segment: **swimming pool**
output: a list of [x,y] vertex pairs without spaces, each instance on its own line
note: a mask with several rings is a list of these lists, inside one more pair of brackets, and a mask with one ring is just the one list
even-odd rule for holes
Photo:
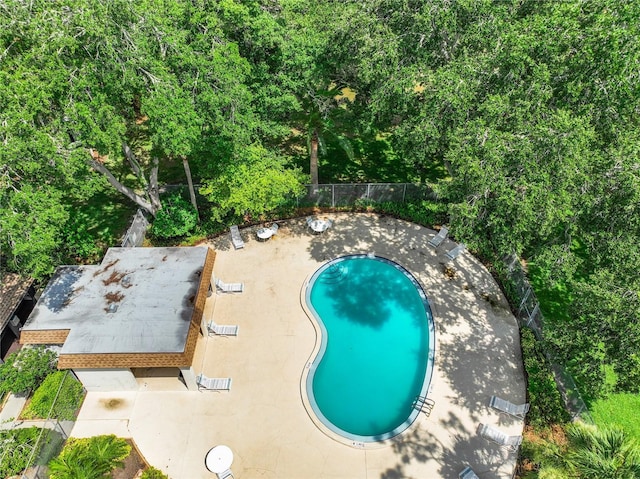
[[352,255],[335,259],[325,264],[311,276],[305,291],[305,303],[319,331],[316,354],[307,365],[308,372],[304,384],[310,407],[320,424],[341,437],[354,442],[374,442],[388,439],[402,432],[414,422],[419,412],[413,405],[417,396],[426,396],[432,372],[435,341],[432,315],[426,296],[416,279],[403,267],[387,259],[371,255]]

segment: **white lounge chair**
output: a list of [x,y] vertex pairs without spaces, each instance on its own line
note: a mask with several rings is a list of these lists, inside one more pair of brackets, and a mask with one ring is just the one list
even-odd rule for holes
[[479,479],[479,478],[470,466],[466,466],[458,475],[459,479]]
[[231,240],[235,249],[239,249],[244,247],[244,242],[241,236],[237,225],[230,226]]
[[203,374],[197,375],[196,381],[200,389],[204,389],[217,391],[230,390],[231,386],[232,380],[231,378],[209,378]]
[[526,415],[530,408],[530,403],[518,404],[511,403],[511,402],[496,396],[491,396],[490,404],[489,405],[493,408],[501,412],[503,412],[515,417],[523,419]]
[[516,451],[522,442],[522,436],[510,436],[498,429],[492,426],[484,424],[480,424],[478,431],[480,436],[501,446]]
[[209,334],[213,334],[225,336],[237,336],[239,331],[239,325],[217,325],[212,319],[207,325],[207,327]]
[[448,234],[448,228],[444,226],[442,226],[439,232],[433,237],[429,240],[429,244],[434,247],[436,247],[440,245],[446,238]]
[[446,253],[446,255],[450,260],[454,260],[458,255],[466,249],[466,245],[463,243],[461,243],[454,248]]
[[244,283],[225,283],[217,277],[215,281],[216,288],[222,292],[228,293],[239,292],[244,292]]

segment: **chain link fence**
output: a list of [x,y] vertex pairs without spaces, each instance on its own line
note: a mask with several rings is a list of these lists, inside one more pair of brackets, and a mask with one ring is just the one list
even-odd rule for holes
[[141,209],[138,209],[133,218],[131,225],[125,234],[120,247],[139,247],[143,244],[149,223]]
[[507,270],[508,288],[518,303],[518,307],[516,316],[521,326],[530,328],[538,341],[542,342],[543,350],[549,361],[558,388],[565,403],[566,408],[571,415],[573,419],[579,418],[588,422],[593,422],[585,402],[581,396],[574,380],[566,368],[555,361],[553,356],[543,344],[544,318],[540,310],[540,305],[517,256],[513,254],[503,259]]
[[[69,395],[65,393],[70,389],[81,389],[83,398],[86,392],[71,370],[67,370],[59,385],[46,418],[23,419],[21,416],[24,411],[13,418],[0,424],[0,469],[2,477],[7,477],[7,472],[11,478],[28,479],[44,479],[49,478],[47,464],[59,454],[73,427],[80,407],[77,403],[69,402]],[[24,398],[15,398],[10,395],[9,400],[26,402]]]
[[357,183],[355,184],[337,184],[305,185],[305,192],[296,198],[296,206],[301,207],[317,206],[322,207],[342,207],[355,205],[358,201],[383,202],[394,202],[401,203],[419,200],[436,200],[437,196],[433,189],[426,185],[407,183]]

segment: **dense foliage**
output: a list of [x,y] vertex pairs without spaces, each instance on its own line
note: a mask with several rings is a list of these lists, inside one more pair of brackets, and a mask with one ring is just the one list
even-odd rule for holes
[[[204,222],[259,217],[299,190],[301,164],[315,181],[367,179],[366,171],[409,172],[416,181],[438,181],[438,196],[446,205],[451,234],[490,261],[512,252],[537,262],[548,286],[562,283],[571,294],[568,316],[547,315],[547,342],[569,366],[591,398],[619,391],[640,392],[640,243],[640,77],[636,71],[640,60],[640,3],[620,0],[568,1],[446,1],[231,0],[168,2],[7,0],[0,5],[0,185],[0,249],[9,268],[44,278],[62,257],[73,224],[72,209],[108,183],[155,217],[163,209],[158,191],[161,182],[183,182],[190,170],[213,205]],[[344,166],[339,177],[325,177],[327,161]],[[373,152],[383,140],[394,153]],[[78,254],[92,254],[83,240]]]
[[584,479],[640,479],[640,445],[621,429],[616,427],[598,427],[580,422],[575,422],[567,425],[564,429],[555,431],[547,437],[532,443],[525,442],[522,452],[535,462],[537,470],[535,474],[523,475],[523,479],[531,477],[561,479],[579,478]]
[[111,435],[105,435],[82,439],[70,438],[58,456],[49,462],[50,479],[100,479],[108,477],[111,471],[118,467],[123,467],[123,461],[131,453],[131,447],[124,439]]
[[156,468],[152,467],[148,467],[150,468],[145,469],[140,477],[140,479],[169,479],[168,476],[161,471]]
[[74,420],[77,412],[82,402],[84,395],[84,391],[82,385],[67,371],[57,371],[48,375],[39,387],[34,392],[28,405],[21,415],[26,419],[41,418],[53,418],[61,420]]
[[182,197],[181,193],[174,193],[163,201],[163,207],[158,213],[152,225],[151,231],[153,235],[159,238],[173,238],[183,236],[190,232],[197,225],[197,215],[196,211],[192,205]]
[[40,428],[34,427],[24,428],[5,430],[0,430],[0,461],[0,477],[4,478],[14,476],[22,472],[27,466],[30,460],[37,456],[37,451],[34,449],[41,432]]
[[564,424],[570,419],[556,385],[550,365],[532,331],[526,327],[521,330],[521,343],[527,380],[528,401],[531,405],[528,415],[528,423],[535,427],[541,427],[552,424]]
[[50,373],[54,371],[57,361],[57,354],[53,351],[49,350],[44,347],[25,347],[14,353],[7,356],[4,363],[0,365],[0,391],[5,392],[11,392],[15,394],[26,394],[36,389],[40,384]]

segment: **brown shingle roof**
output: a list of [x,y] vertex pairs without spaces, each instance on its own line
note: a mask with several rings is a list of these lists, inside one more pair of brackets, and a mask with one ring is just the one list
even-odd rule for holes
[[76,267],[67,266],[59,267],[44,291],[21,333],[21,344],[63,344],[58,361],[58,368],[104,368],[189,366],[192,361],[215,260],[215,251],[206,247],[176,247],[172,248],[109,248],[100,265]]
[[33,279],[26,279],[17,274],[11,273],[2,275],[0,286],[0,331],[4,329],[9,321],[33,282]]

